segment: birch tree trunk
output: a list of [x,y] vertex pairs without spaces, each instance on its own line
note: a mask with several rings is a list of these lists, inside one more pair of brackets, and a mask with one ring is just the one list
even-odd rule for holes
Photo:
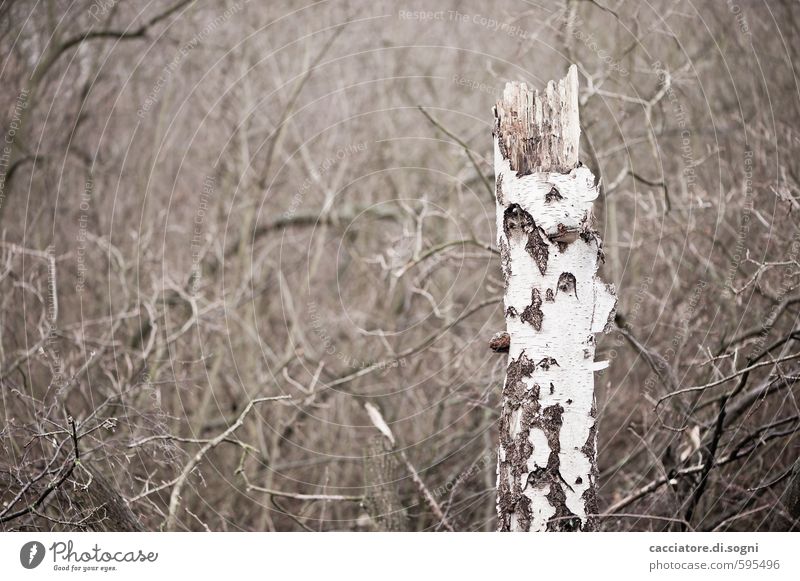
[[495,160],[498,240],[505,283],[505,319],[510,340],[507,376],[504,384],[498,456],[498,528],[502,531],[589,531],[597,528],[596,416],[593,373],[608,364],[594,361],[595,333],[604,331],[612,317],[616,301],[613,288],[597,279],[598,260],[602,260],[601,240],[592,226],[592,205],[600,190],[592,173],[578,161],[579,142],[578,81],[574,65],[563,80],[549,83],[543,95],[531,91],[524,83],[509,83],[495,109]]

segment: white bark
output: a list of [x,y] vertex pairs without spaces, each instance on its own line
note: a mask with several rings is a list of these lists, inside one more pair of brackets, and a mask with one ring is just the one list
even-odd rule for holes
[[523,84],[509,83],[496,109],[495,156],[498,237],[506,286],[505,301],[507,330],[510,336],[509,365],[504,387],[498,458],[498,529],[511,531],[592,530],[596,527],[596,452],[594,372],[605,365],[594,361],[595,334],[604,330],[616,304],[614,293],[596,275],[602,244],[591,224],[592,205],[599,192],[593,174],[578,162],[579,124],[577,74],[573,66],[564,80],[549,84],[544,95],[532,92]]

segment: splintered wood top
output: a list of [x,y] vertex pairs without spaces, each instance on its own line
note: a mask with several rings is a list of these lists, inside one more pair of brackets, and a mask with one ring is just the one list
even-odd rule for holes
[[564,78],[556,82],[550,81],[542,94],[529,88],[525,83],[511,82],[506,84],[502,99],[495,105],[495,132],[502,155],[509,160],[512,169],[520,176],[539,171],[568,173],[578,165],[580,126],[578,106],[578,80],[576,67],[572,64]]

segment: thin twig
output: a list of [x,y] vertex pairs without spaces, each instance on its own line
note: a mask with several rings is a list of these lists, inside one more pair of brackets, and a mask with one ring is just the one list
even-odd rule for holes
[[205,444],[190,460],[184,467],[181,473],[176,479],[170,498],[168,514],[165,524],[165,530],[170,531],[175,531],[177,510],[180,502],[180,496],[186,481],[189,475],[209,451],[224,441],[243,424],[246,417],[255,404],[270,401],[274,401],[290,399],[291,396],[285,395],[259,398],[250,401],[234,423],[230,427],[213,439]]
[[470,148],[466,143],[444,127],[442,124],[433,117],[419,104],[418,108],[428,120],[432,124],[461,146],[476,171],[480,177],[483,184],[490,196],[493,198],[495,194],[494,191],[487,178],[474,157]]
[[58,488],[70,477],[76,466],[80,461],[80,454],[78,444],[77,428],[73,418],[69,416],[68,421],[71,427],[71,437],[74,448],[74,457],[70,462],[68,468],[62,472],[61,476],[51,482],[33,503],[26,507],[16,512],[0,517],[0,523],[7,522],[25,515],[34,511],[46,500],[48,496]]

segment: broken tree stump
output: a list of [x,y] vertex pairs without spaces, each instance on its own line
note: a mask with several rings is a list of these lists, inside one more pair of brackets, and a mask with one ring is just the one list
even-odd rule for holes
[[578,77],[573,65],[563,80],[548,83],[543,95],[521,83],[508,83],[495,109],[495,159],[498,242],[505,285],[505,314],[508,337],[509,362],[503,391],[497,473],[498,530],[505,531],[588,531],[597,529],[596,415],[593,373],[606,365],[595,361],[595,334],[604,331],[612,318],[616,301],[613,289],[597,279],[598,262],[602,259],[601,240],[592,225],[592,205],[600,190],[593,173],[579,162]]

